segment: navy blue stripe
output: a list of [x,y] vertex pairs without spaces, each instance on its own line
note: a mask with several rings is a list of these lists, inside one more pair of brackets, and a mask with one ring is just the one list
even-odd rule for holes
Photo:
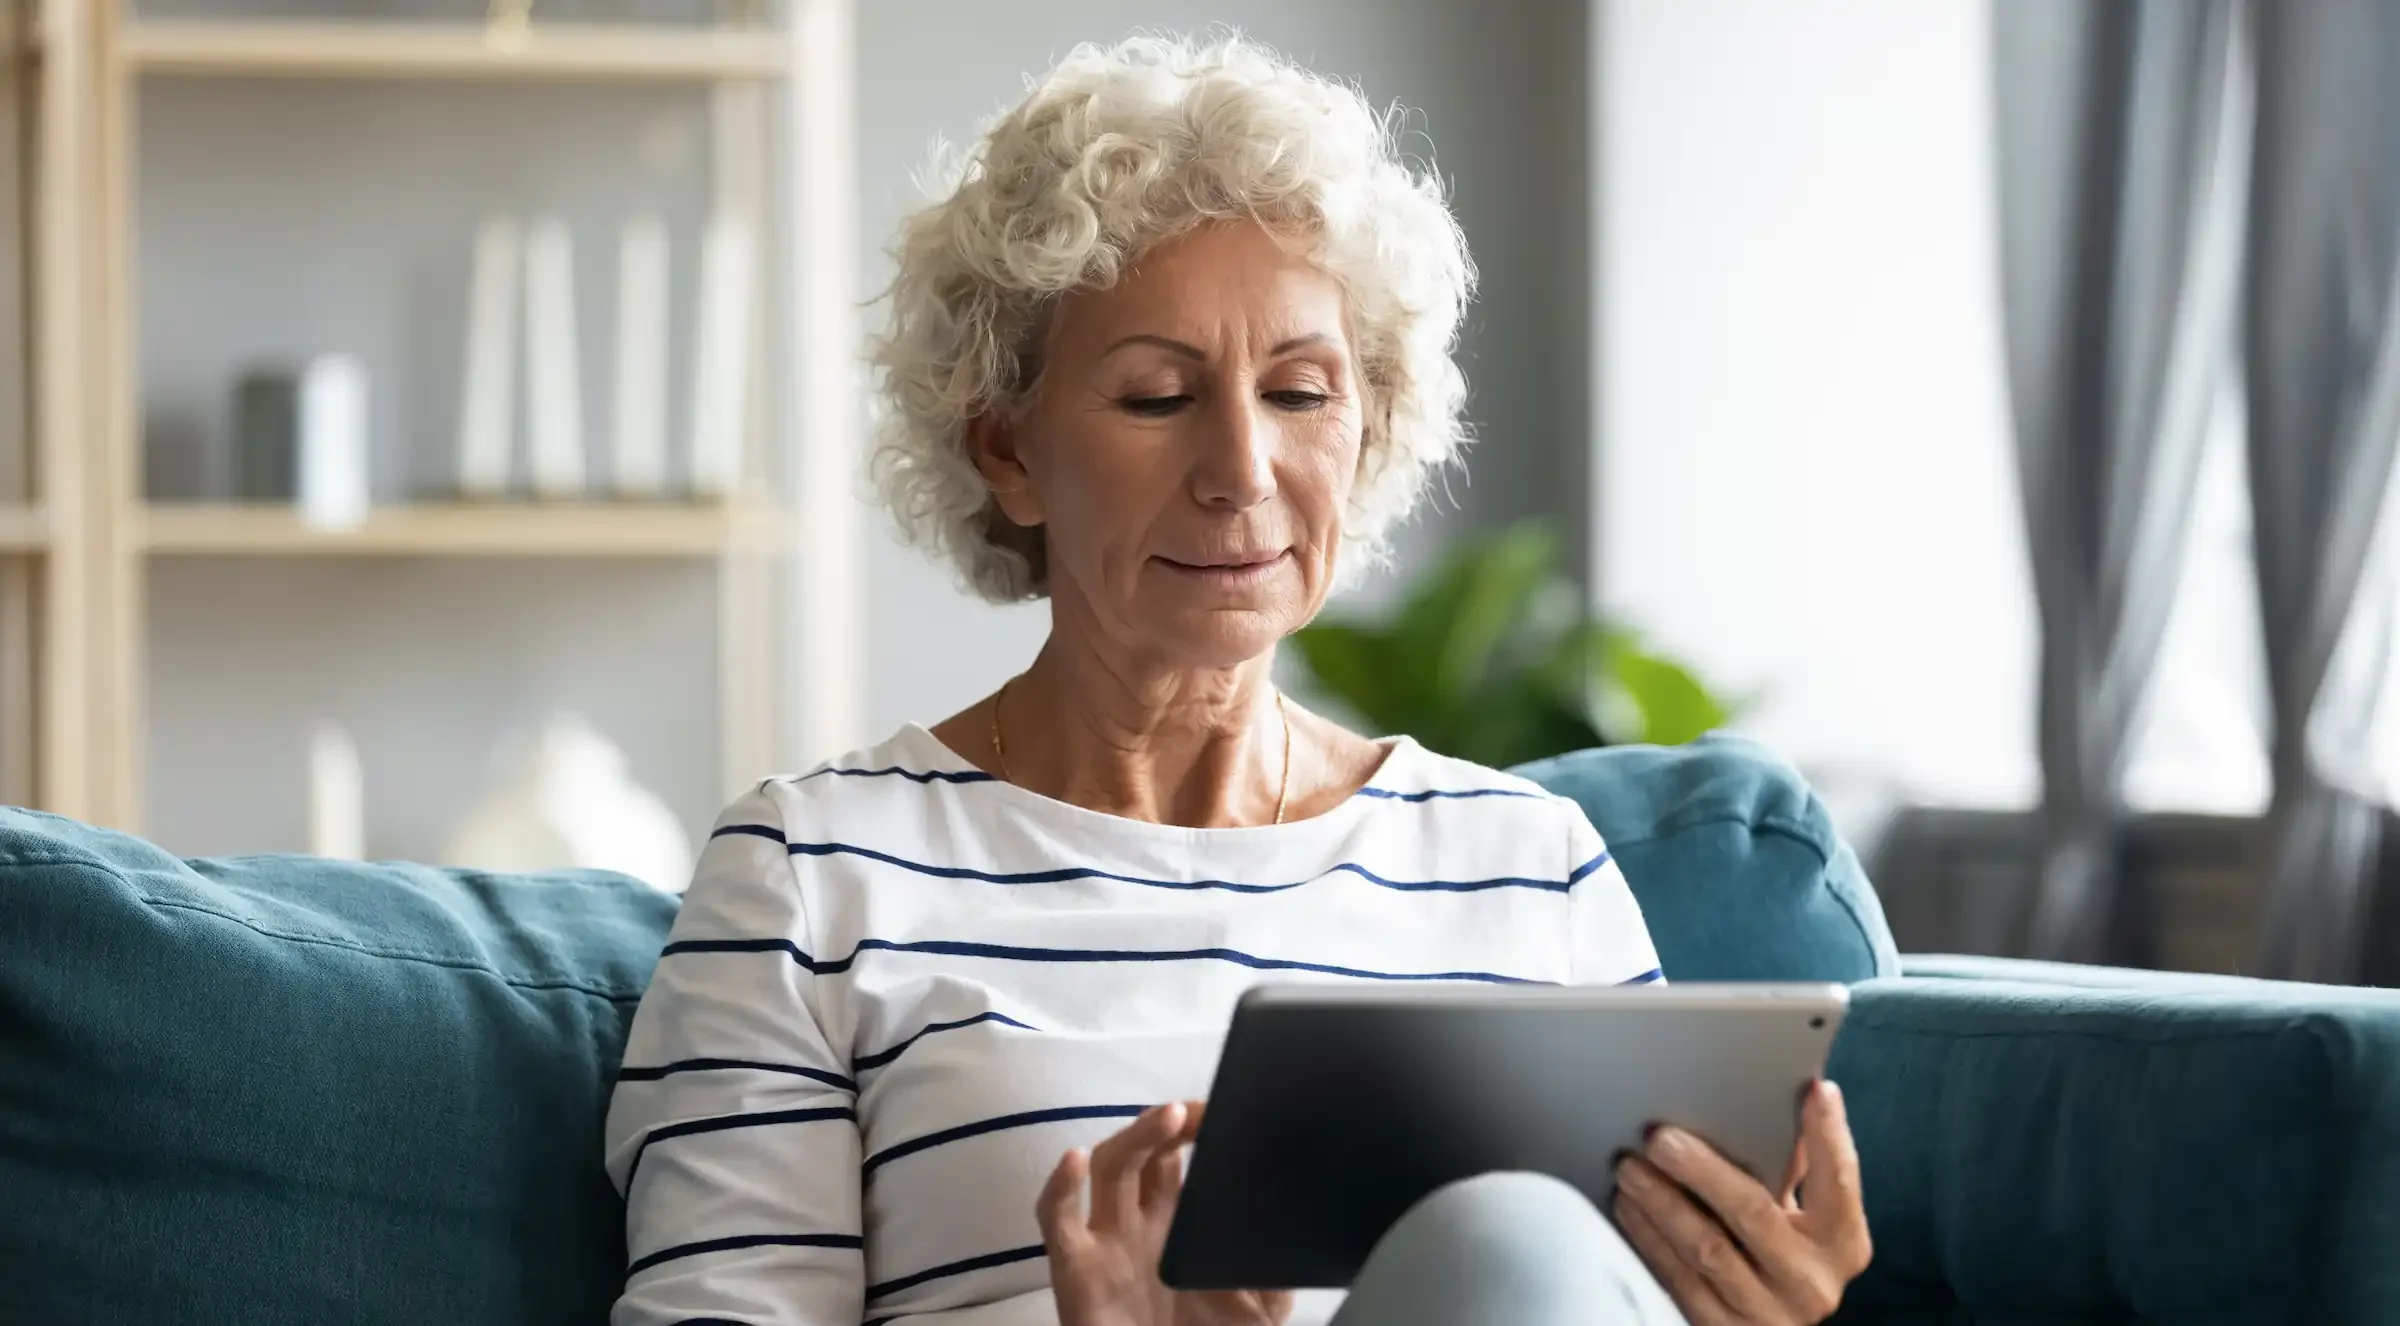
[[779,830],[770,826],[741,824],[718,827],[710,835],[712,840],[725,837],[739,835],[755,836],[781,845],[785,843],[784,834]]
[[1466,799],[1492,797],[1542,799],[1542,794],[1514,789],[1492,788],[1450,790],[1429,790],[1405,793],[1363,785],[1354,795],[1407,802],[1421,803],[1436,799]]
[[732,952],[782,952],[815,975],[838,974],[849,970],[863,951],[884,951],[1036,962],[1079,963],[1222,961],[1257,970],[1300,971],[1370,980],[1425,982],[1459,981],[1498,984],[1544,984],[1539,981],[1503,974],[1471,971],[1396,973],[1257,956],[1225,948],[1162,951],[1034,948],[945,940],[903,942],[863,939],[849,955],[838,959],[815,960],[787,939],[763,939],[708,939],[676,941],[662,949],[662,958],[689,953]]
[[638,1259],[627,1268],[628,1279],[662,1263],[696,1255],[765,1246],[817,1247],[848,1250],[864,1250],[860,1236],[831,1234],[757,1234],[736,1236],[672,1246]]
[[995,1022],[1030,1031],[1038,1031],[1035,1027],[996,1012],[986,1012],[965,1019],[928,1025],[890,1048],[853,1059],[853,1070],[861,1073],[887,1065],[924,1036],[988,1022]]
[[690,953],[761,952],[783,952],[813,974],[831,974],[847,970],[853,959],[844,959],[837,962],[820,962],[807,956],[789,939],[707,939],[674,941],[661,950],[661,958]]
[[1147,1109],[1149,1105],[1095,1105],[1058,1108],[1007,1115],[973,1122],[906,1141],[866,1157],[861,1166],[862,1179],[891,1161],[952,1142],[999,1131],[1054,1122],[1090,1119],[1136,1117]]
[[829,768],[817,770],[794,781],[805,781],[811,778],[828,775],[847,777],[898,777],[924,785],[939,781],[954,784],[968,784],[998,781],[993,775],[979,771],[914,771],[896,767],[877,769]]
[[667,1125],[651,1131],[644,1139],[628,1169],[624,1188],[630,1193],[635,1176],[648,1149],[654,1144],[686,1136],[736,1129],[833,1120],[855,1120],[855,1115],[849,1107],[787,1110],[712,1117]]
[[842,1090],[855,1092],[856,1084],[851,1078],[821,1069],[756,1061],[718,1058],[696,1058],[672,1062],[662,1066],[629,1067],[620,1069],[618,1081],[654,1081],[677,1073],[720,1070],[746,1070],[793,1075],[815,1080]]
[[882,1283],[868,1286],[866,1296],[870,1301],[934,1280],[984,1269],[1036,1259],[1045,1256],[1045,1246],[1038,1244],[984,1255],[935,1267]]
[[1282,884],[1257,884],[1211,879],[1184,881],[1146,878],[1081,867],[1067,867],[1031,872],[997,873],[917,862],[868,848],[842,843],[789,843],[791,854],[810,856],[854,856],[883,863],[929,877],[1011,885],[1054,883],[1080,879],[1102,879],[1147,887],[1184,891],[1218,890],[1249,894],[1271,894],[1300,888],[1329,874],[1349,873],[1385,889],[1412,892],[1473,892],[1513,887],[1565,893],[1572,882],[1508,876],[1466,881],[1400,881],[1388,879],[1354,863],[1340,863],[1309,879]]
[[1611,859],[1608,851],[1604,850],[1596,856],[1577,868],[1571,873],[1567,882],[1569,888],[1604,867]]
[[1663,978],[1663,972],[1659,969],[1653,969],[1620,982],[1620,986],[1636,986],[1655,982]]

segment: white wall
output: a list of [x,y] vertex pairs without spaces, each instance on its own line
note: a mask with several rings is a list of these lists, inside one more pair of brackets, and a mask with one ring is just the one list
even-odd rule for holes
[[1731,689],[1757,695],[1745,725],[1821,775],[1895,778],[1918,798],[1986,805],[2026,804],[2038,791],[2033,752],[2034,630],[2003,395],[1992,221],[1985,9],[1977,0],[1603,0],[1598,42],[1601,462],[1595,497],[1603,600]]

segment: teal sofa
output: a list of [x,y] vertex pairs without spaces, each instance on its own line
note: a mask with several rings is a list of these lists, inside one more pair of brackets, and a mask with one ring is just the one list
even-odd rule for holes
[[[0,1322],[477,1325],[602,1322],[624,1263],[618,1205],[598,1166],[600,1120],[624,1035],[675,902],[618,877],[581,873],[513,877],[284,858],[184,862],[139,841],[29,812],[0,810]],[[2328,1323],[2400,1323],[2400,994],[1896,954],[1869,882],[1798,779],[1751,746],[1715,740],[1684,749],[1590,751],[1526,771],[1587,806],[1640,895],[1671,979],[1830,979],[1858,983],[1834,1057],[1860,1143],[1877,1258],[1839,1318],[1852,1323]]]

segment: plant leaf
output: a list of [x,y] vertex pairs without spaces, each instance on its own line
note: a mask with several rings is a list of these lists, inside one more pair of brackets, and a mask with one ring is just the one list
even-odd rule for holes
[[1289,639],[1319,686],[1370,724],[1385,732],[1406,732],[1418,718],[1418,706],[1412,702],[1404,679],[1392,668],[1393,651],[1384,631],[1351,623],[1319,621],[1297,631]]
[[1465,545],[1417,582],[1387,625],[1324,620],[1291,637],[1301,660],[1325,692],[1383,733],[1408,733],[1432,750],[1497,768],[1615,741],[1680,744],[1728,722],[1728,709],[1678,661],[1648,650],[1637,634],[1594,617],[1582,597],[1554,571],[1556,541],[1547,529],[1528,522]]
[[1412,670],[1421,668],[1428,700],[1452,703],[1466,696],[1487,677],[1504,641],[1527,623],[1527,609],[1539,591],[1552,580],[1557,539],[1545,526],[1528,520],[1462,548],[1403,605],[1392,632]]
[[1659,745],[1680,745],[1727,724],[1731,715],[1684,665],[1626,643],[1612,652],[1611,680],[1640,715],[1640,742]]
[[1527,671],[1513,673],[1509,685],[1489,692],[1448,733],[1440,752],[1495,768],[1505,768],[1550,756],[1603,744],[1600,732],[1580,710],[1560,703]]

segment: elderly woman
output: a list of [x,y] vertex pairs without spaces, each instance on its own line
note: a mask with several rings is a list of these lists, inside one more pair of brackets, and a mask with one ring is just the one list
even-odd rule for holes
[[[991,127],[951,193],[910,220],[898,252],[878,474],[904,529],[947,555],[988,600],[1048,599],[1052,630],[1032,664],[970,710],[742,796],[717,827],[633,1028],[609,1121],[609,1168],[627,1198],[630,1268],[616,1322],[1101,1326],[1279,1322],[1295,1314],[1289,1293],[1179,1295],[1158,1282],[1158,1255],[1232,1006],[1257,980],[1648,983],[1661,975],[1636,902],[1578,807],[1513,777],[1343,729],[1274,689],[1274,650],[1363,562],[1459,445],[1464,384],[1449,355],[1471,279],[1460,235],[1435,182],[1399,161],[1387,128],[1355,92],[1244,45],[1141,40],[1075,52]],[[1772,1192],[1686,1134],[1664,1127],[1623,1166],[1607,1216],[1562,1183],[1529,1175],[1489,1175],[1433,1194],[1389,1232],[1338,1311],[1344,1326],[1816,1321],[1868,1256],[1853,1154],[1837,1092],[1821,1084],[1807,1097],[1793,1181]]]

